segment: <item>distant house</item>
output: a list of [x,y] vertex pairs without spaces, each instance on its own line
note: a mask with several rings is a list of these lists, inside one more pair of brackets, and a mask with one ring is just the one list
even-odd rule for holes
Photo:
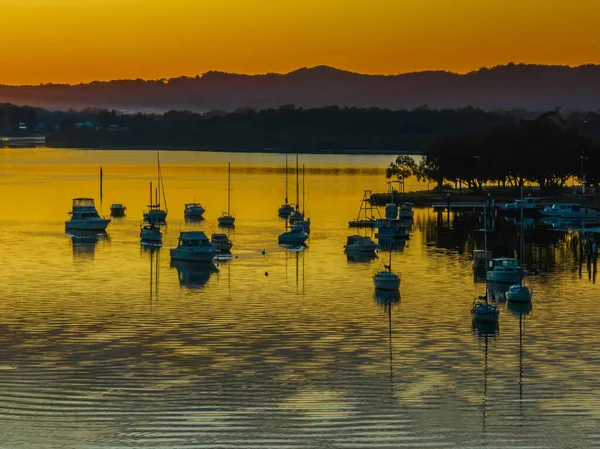
[[19,122],[19,129],[22,130],[27,130],[27,124],[24,122]]

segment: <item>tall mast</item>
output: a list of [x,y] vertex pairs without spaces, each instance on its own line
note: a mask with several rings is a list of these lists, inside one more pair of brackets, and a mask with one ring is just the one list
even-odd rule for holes
[[523,264],[524,252],[524,209],[523,211],[524,206],[523,185],[521,182],[521,190],[520,219],[520,234],[519,232],[520,240],[520,263]]
[[230,162],[228,162],[228,209],[227,211],[229,216],[230,214]]
[[298,158],[298,154],[297,152],[296,159],[296,211],[300,210],[299,209],[299,177]]
[[152,193],[153,195],[152,186],[152,182],[150,182],[150,206],[149,204],[150,209],[152,208],[153,204],[152,205],[153,198]]
[[[159,184],[159,196],[162,191],[162,195],[164,203],[165,211],[168,210],[167,204],[165,191],[164,188],[164,183],[162,177],[162,172],[159,159],[158,160],[158,164]],[[158,157],[158,151],[157,153],[157,159]]]
[[[157,173],[158,187],[158,191],[162,190],[161,189],[160,162],[159,156],[159,152],[157,149]],[[156,203],[157,207],[160,208],[160,203],[157,194]]]
[[303,163],[303,172],[302,170],[303,176],[302,180],[303,184],[302,201],[302,213],[304,216],[305,210],[305,166]]
[[285,173],[285,189],[286,187],[285,194],[285,202],[286,206],[288,203],[288,156],[286,152],[285,158],[286,156]]

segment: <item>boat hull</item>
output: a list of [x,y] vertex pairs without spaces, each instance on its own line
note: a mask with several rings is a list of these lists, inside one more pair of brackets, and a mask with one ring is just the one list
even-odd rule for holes
[[170,250],[170,255],[172,260],[186,261],[191,262],[212,262],[216,254],[216,250],[205,250],[199,251],[191,250],[183,247],[181,248],[175,248]]
[[290,216],[290,215],[294,210],[293,206],[289,205],[282,205],[278,210],[278,215],[283,218],[286,218]]
[[401,281],[398,276],[381,276],[376,273],[373,277],[374,286],[376,290],[382,290],[386,291],[395,290],[399,290]]
[[111,220],[107,219],[95,219],[93,220],[73,220],[65,222],[65,228],[67,231],[71,230],[94,231],[105,231],[107,227]]
[[218,217],[218,224],[221,226],[234,226],[235,222],[235,218],[233,217],[228,216]]
[[166,211],[157,210],[159,211],[152,211],[145,213],[144,213],[143,217],[144,221],[152,223],[162,222],[166,222],[167,215]]
[[230,242],[216,243],[218,242],[211,242],[217,251],[222,252],[229,252],[232,248],[233,244]]
[[186,210],[184,213],[184,217],[186,218],[195,219],[199,219],[203,218],[203,214],[206,212],[203,210]]
[[142,231],[140,234],[140,239],[142,242],[146,242],[157,243],[162,242],[162,233],[158,232],[146,232]]
[[514,303],[531,303],[531,293],[527,287],[512,288],[506,293],[507,301]]

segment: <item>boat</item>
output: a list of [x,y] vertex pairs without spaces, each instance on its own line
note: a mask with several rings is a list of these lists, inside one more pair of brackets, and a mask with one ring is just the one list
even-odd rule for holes
[[308,234],[305,232],[303,227],[299,225],[291,225],[290,230],[279,235],[278,240],[279,244],[292,245],[303,245],[308,238]]
[[400,206],[399,211],[399,218],[403,220],[412,220],[414,217],[413,204],[408,202],[405,202]]
[[68,231],[72,230],[91,231],[105,231],[111,220],[106,218],[100,217],[95,207],[94,199],[90,198],[74,198],[72,205],[72,209],[69,213],[71,216],[70,220],[65,222],[65,229]]
[[185,219],[198,220],[202,220],[205,210],[201,204],[196,202],[192,203],[186,203],[184,207],[184,215]]
[[290,214],[288,219],[290,224],[294,224],[298,221],[304,220],[304,213],[300,211],[299,188],[299,173],[298,154],[296,154],[296,203],[294,209]]
[[502,258],[493,258],[490,264],[490,266],[486,274],[487,281],[500,283],[513,284],[520,283],[523,276],[523,273],[518,259],[514,258],[500,257]]
[[228,194],[227,198],[227,212],[223,212],[221,217],[218,218],[218,222],[219,226],[226,227],[233,227],[235,223],[235,217],[232,216],[230,212],[231,194],[230,196],[231,188],[230,190],[231,169],[231,165],[229,161],[228,166],[228,179],[227,190]]
[[152,243],[157,244],[162,242],[162,233],[160,227],[155,223],[147,223],[140,226],[140,239],[142,243]]
[[488,301],[488,295],[486,290],[486,295],[477,299],[473,303],[471,311],[472,321],[475,323],[497,323],[499,319],[499,310],[497,306],[493,304]]
[[400,240],[408,240],[410,236],[407,231],[405,224],[400,219],[377,219],[376,224],[377,231],[374,236],[379,240],[380,245],[387,243],[385,242]]
[[[165,223],[168,212],[166,202],[166,196],[164,190],[164,184],[162,178],[162,174],[159,155],[157,150],[157,173],[158,187],[155,191],[155,203],[152,202],[153,193],[152,188],[152,184],[150,181],[150,204],[148,205],[148,209],[143,215],[144,221],[150,223]],[[161,194],[165,205],[165,210],[161,209],[160,198]]]
[[[522,283],[522,276],[518,284],[511,285],[506,295],[507,301],[515,303],[530,303],[532,298],[532,293],[528,287]],[[524,213],[523,215],[524,204],[521,203],[519,235],[519,253],[521,263],[524,259]],[[522,186],[521,191],[522,193]]]
[[379,246],[370,238],[366,236],[357,235],[347,236],[346,246],[344,244],[344,248],[347,253],[373,253]]
[[381,218],[378,208],[374,206],[371,200],[372,193],[371,190],[364,190],[363,196],[359,210],[356,218],[348,222],[350,228],[375,228],[376,218],[374,212]]
[[226,253],[230,251],[233,245],[231,241],[227,235],[222,233],[213,233],[211,237],[211,244],[215,247],[217,251]]
[[285,177],[285,202],[278,210],[278,215],[282,218],[288,218],[293,211],[294,211],[294,207],[288,203],[288,155],[286,154]]
[[111,212],[111,216],[116,217],[123,217],[125,214],[126,208],[124,205],[117,203],[111,205],[110,210]]
[[172,260],[177,260],[199,262],[211,262],[218,251],[216,249],[211,243],[204,232],[200,231],[182,231],[180,234],[177,247],[170,250],[170,255]]
[[572,203],[557,203],[545,207],[545,208],[539,212],[546,217],[576,218],[591,219],[595,219],[597,216],[597,211],[588,207]]
[[398,290],[400,286],[401,279],[399,273],[392,272],[392,242],[390,237],[389,260],[388,266],[383,261],[383,271],[381,269],[373,274],[373,279],[375,290]]

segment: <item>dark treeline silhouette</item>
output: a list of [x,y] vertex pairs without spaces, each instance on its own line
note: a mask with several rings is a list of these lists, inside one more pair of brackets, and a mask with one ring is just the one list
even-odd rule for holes
[[343,107],[412,109],[424,104],[436,109],[456,108],[469,105],[487,110],[520,108],[528,110],[543,111],[558,107],[570,110],[580,109],[595,110],[600,108],[600,65],[586,65],[575,67],[509,63],[491,68],[482,68],[462,75],[444,71],[429,71],[391,75],[369,75],[350,72],[325,66],[302,68],[286,74],[246,75],[211,71],[200,76],[153,80],[131,80],[97,81],[77,85],[45,84],[34,86],[14,86],[0,85],[0,101],[23,105],[27,104],[54,109],[82,108],[89,107],[148,112],[162,112],[174,109],[185,109],[198,112],[217,110],[231,111],[246,107],[260,109],[277,108],[288,103],[307,108],[316,108],[331,105]]
[[96,111],[94,116],[82,123],[69,119],[62,121],[58,130],[47,135],[47,144],[54,146],[98,147],[157,146],[179,148],[226,150],[248,150],[252,151],[269,149],[304,152],[325,151],[420,152],[432,138],[452,132],[478,132],[494,126],[513,123],[515,119],[507,113],[487,112],[469,107],[455,110],[431,110],[427,108],[396,111],[372,108],[368,109],[329,107],[314,109],[303,109],[289,105],[277,109],[237,111],[233,113],[210,113],[202,114],[185,111],[170,111],[164,114],[119,114],[114,111]]
[[[592,138],[581,133],[581,126],[574,127],[575,117],[562,118],[557,111],[550,111],[532,120],[522,120],[517,123],[499,125],[477,133],[470,132],[449,134],[432,141],[427,147],[419,164],[407,156],[400,156],[387,170],[387,177],[396,177],[401,181],[411,175],[436,182],[440,189],[445,181],[462,185],[474,191],[481,191],[486,183],[495,183],[503,187],[510,186],[517,187],[527,183],[538,184],[544,193],[560,190],[569,178],[586,179],[587,184],[597,189],[600,185],[600,146],[595,146]],[[586,125],[591,123],[589,114],[582,122]]]

